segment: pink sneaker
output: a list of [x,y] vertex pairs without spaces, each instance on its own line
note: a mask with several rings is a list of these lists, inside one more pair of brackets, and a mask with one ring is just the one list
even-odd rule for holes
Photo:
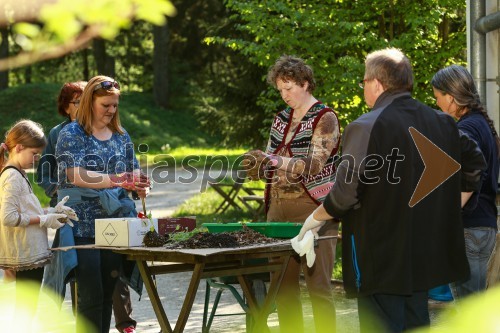
[[124,328],[122,332],[125,333],[136,333],[135,327],[134,326],[130,326],[125,328]]

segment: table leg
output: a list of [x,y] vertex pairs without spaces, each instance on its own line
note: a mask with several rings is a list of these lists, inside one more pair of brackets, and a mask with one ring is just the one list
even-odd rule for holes
[[189,286],[177,321],[174,330],[175,333],[183,332],[193,305],[205,265],[204,263],[199,263],[195,265]]
[[151,300],[152,305],[161,328],[161,332],[173,333],[172,329],[165,312],[155,286],[154,285],[149,268],[147,265],[146,261],[136,260],[137,264],[146,289]]
[[237,276],[243,292],[247,300],[250,314],[254,317],[254,325],[250,332],[269,332],[269,328],[267,324],[267,320],[273,306],[274,301],[280,286],[283,276],[291,256],[284,256],[280,258],[282,263],[280,271],[271,274],[271,278],[268,292],[261,307],[260,308],[252,292],[248,279],[241,275]]

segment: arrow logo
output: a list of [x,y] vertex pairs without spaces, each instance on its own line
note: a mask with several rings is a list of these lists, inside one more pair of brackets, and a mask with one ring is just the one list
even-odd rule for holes
[[454,174],[459,171],[461,167],[460,164],[453,159],[421,133],[413,127],[409,127],[409,131],[421,157],[424,164],[424,170],[415,189],[409,202],[409,206],[413,207],[422,200]]

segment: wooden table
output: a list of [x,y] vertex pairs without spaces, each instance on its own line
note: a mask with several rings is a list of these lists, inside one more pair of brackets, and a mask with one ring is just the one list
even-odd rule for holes
[[[117,253],[126,255],[127,259],[136,261],[157,318],[159,322],[162,332],[183,332],[192,308],[201,278],[207,278],[227,276],[236,276],[241,286],[243,293],[247,300],[250,314],[253,318],[254,325],[251,329],[252,332],[269,332],[267,320],[270,313],[286,267],[290,258],[294,253],[289,240],[277,243],[247,246],[238,248],[206,249],[176,249],[136,247],[127,248],[117,247],[79,246],[75,248],[86,248],[109,249]],[[168,319],[153,281],[154,275],[182,272],[193,271],[190,282],[176,325],[173,329]],[[251,290],[251,286],[247,276],[251,273],[273,272],[270,283],[268,292],[262,305],[258,304]],[[249,260],[258,258],[274,259],[271,262],[259,263]]]
[[[243,209],[237,204],[236,200],[238,193],[243,185],[241,182],[236,182],[231,184],[219,183],[208,183],[223,199],[222,203],[218,206],[214,213],[217,214],[221,214],[225,212],[230,206],[239,211]],[[228,192],[225,191],[224,188],[229,188]]]
[[[257,195],[256,192],[263,192],[264,188],[254,188],[243,186],[242,181],[237,181],[231,184],[221,183],[209,183],[209,185],[224,199],[214,212],[216,214],[223,214],[230,206],[239,211],[243,210],[237,202],[237,198],[248,211],[252,212],[254,221],[258,221],[264,210],[264,195]],[[255,208],[249,204],[250,201],[257,202],[257,207]],[[244,195],[240,195],[241,190],[246,193]],[[229,190],[224,190],[225,188]]]

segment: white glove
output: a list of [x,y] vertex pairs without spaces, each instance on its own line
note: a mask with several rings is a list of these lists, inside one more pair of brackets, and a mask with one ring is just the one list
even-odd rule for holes
[[308,216],[308,217],[302,227],[297,237],[298,237],[298,241],[302,240],[304,236],[308,230],[311,230],[315,237],[316,238],[318,238],[318,232],[320,228],[324,225],[326,221],[320,221],[316,220],[313,216],[314,212]]
[[314,247],[314,235],[309,229],[305,234],[302,240],[299,241],[297,236],[291,240],[291,244],[294,250],[301,256],[306,255],[306,261],[308,267],[312,267],[314,263],[316,257]]
[[72,227],[74,226],[73,224],[69,219],[76,221],[80,221],[74,210],[70,207],[63,205],[69,200],[69,196],[65,196],[55,207],[51,207],[47,209],[48,213],[61,213],[67,215],[68,219],[64,221]]
[[62,219],[67,218],[67,215],[63,214],[51,213],[44,215],[39,215],[40,221],[40,227],[50,228],[54,229],[58,229],[65,225],[64,224],[64,223],[59,222],[58,219]]

